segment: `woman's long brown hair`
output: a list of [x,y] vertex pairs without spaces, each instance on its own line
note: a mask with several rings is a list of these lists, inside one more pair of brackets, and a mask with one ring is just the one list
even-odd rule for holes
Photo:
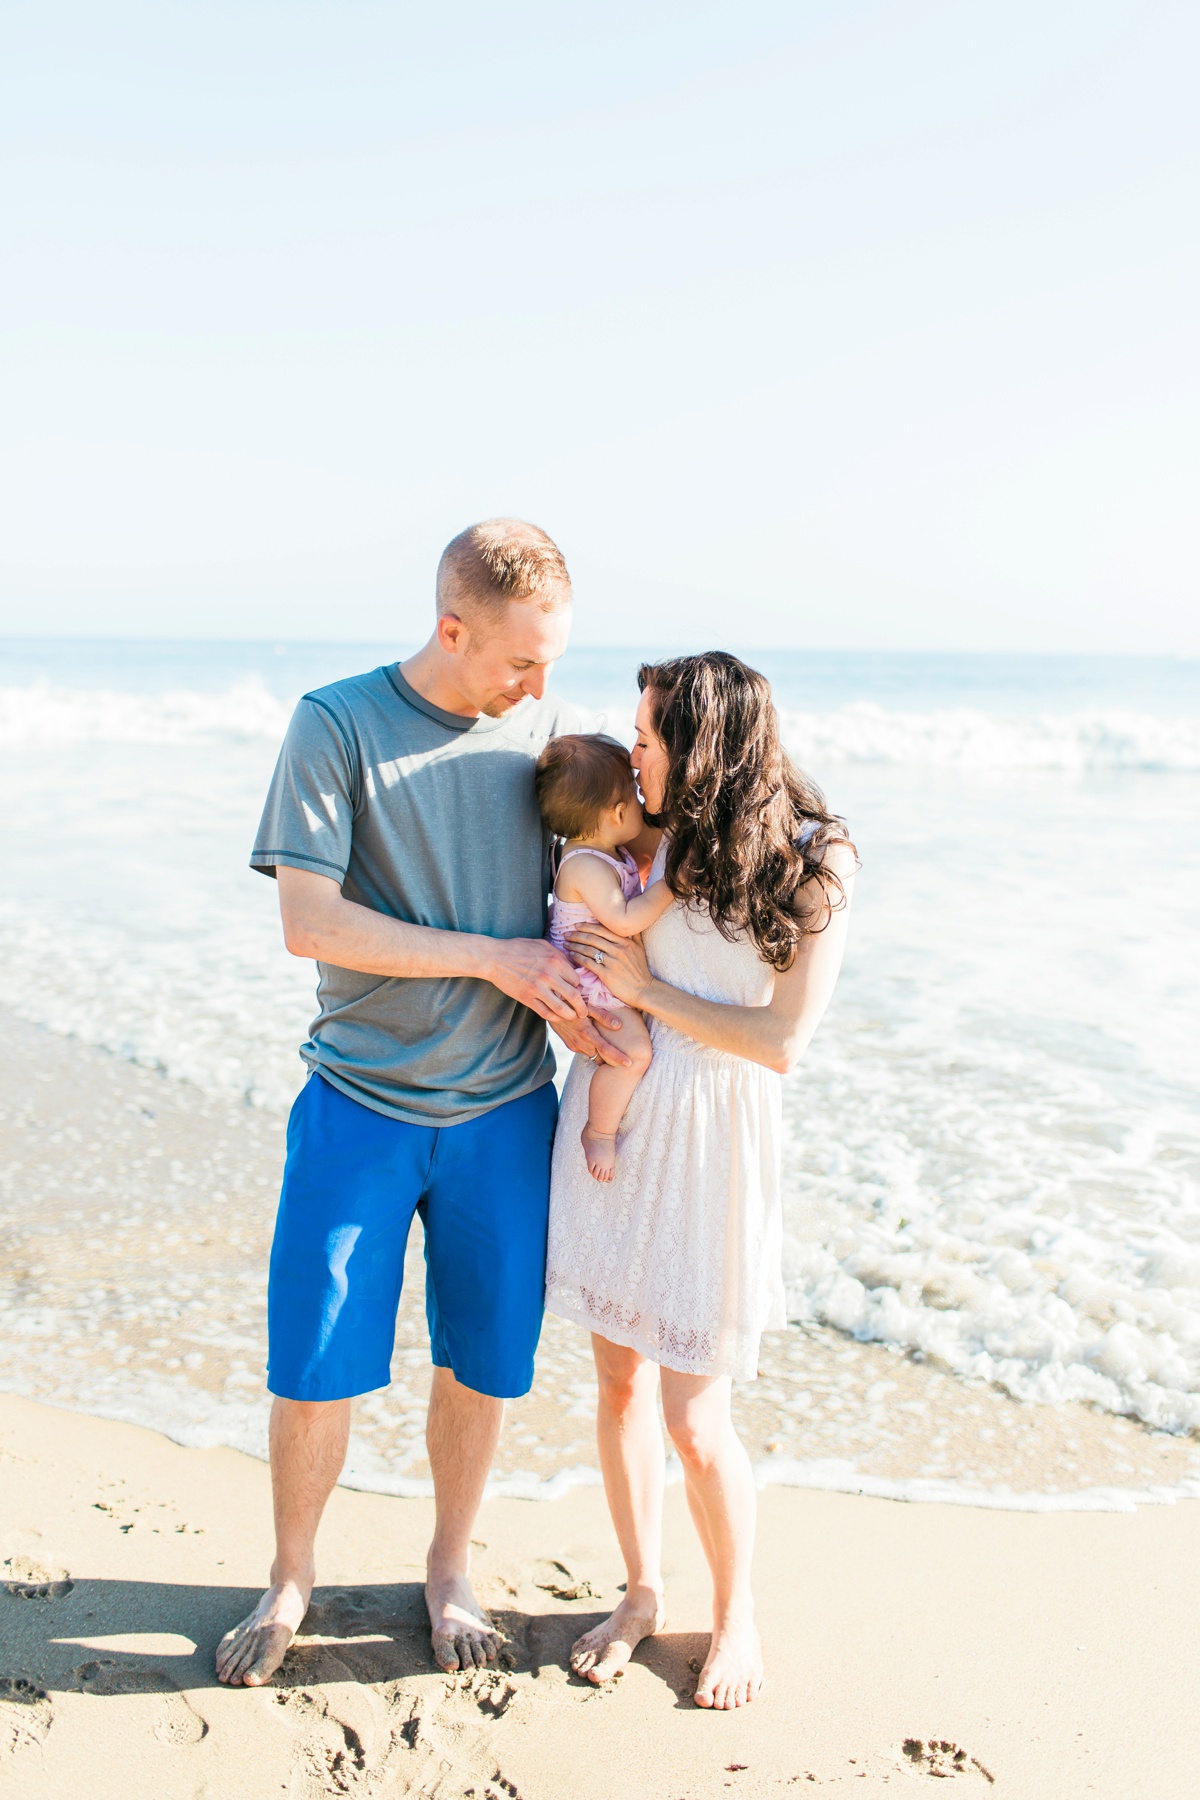
[[749,933],[765,961],[782,972],[791,966],[804,936],[824,929],[834,911],[846,903],[838,875],[823,866],[828,844],[849,841],[844,821],[829,812],[818,786],[794,766],[782,746],[770,685],[764,676],[727,652],[709,652],[640,667],[638,686],[650,695],[655,728],[666,749],[668,762],[663,801],[655,820],[670,834],[664,876],[675,898],[704,906],[721,934],[730,940]]

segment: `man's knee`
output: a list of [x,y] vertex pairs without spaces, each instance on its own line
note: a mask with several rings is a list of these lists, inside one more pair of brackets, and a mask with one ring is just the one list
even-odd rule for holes
[[301,1432],[320,1429],[336,1420],[339,1413],[348,1413],[352,1403],[349,1399],[306,1401],[274,1395],[272,1409],[272,1422],[276,1427]]

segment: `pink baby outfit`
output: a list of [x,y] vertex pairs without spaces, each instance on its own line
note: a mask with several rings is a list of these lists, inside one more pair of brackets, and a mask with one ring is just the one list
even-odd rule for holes
[[[567,933],[598,922],[586,903],[560,901],[556,893],[552,896],[549,915],[548,935],[552,943],[567,954],[571,954],[566,941]],[[599,850],[581,847],[566,852],[559,864],[558,873],[573,856],[588,855],[598,857],[616,870],[626,903],[643,892],[638,867],[626,851],[621,852],[621,861]],[[625,1005],[612,995],[599,976],[590,967],[577,966],[581,992],[587,1004],[602,1010]]]

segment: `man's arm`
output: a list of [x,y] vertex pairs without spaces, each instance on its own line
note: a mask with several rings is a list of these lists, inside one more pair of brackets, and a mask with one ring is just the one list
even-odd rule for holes
[[566,956],[542,939],[501,939],[416,925],[381,914],[344,898],[336,879],[281,865],[276,870],[285,945],[292,954],[358,972],[393,977],[466,977],[488,981],[547,1021],[585,1030],[586,1006],[579,991],[577,974]]

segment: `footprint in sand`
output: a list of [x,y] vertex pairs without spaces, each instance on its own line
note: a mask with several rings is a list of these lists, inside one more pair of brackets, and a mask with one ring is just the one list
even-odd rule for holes
[[994,1785],[994,1778],[981,1762],[961,1746],[949,1740],[924,1740],[917,1738],[906,1738],[901,1745],[902,1756],[910,1770],[935,1779],[943,1779],[981,1777],[988,1785]]
[[4,1585],[8,1593],[20,1599],[52,1600],[60,1598],[72,1591],[74,1584],[65,1569],[49,1567],[22,1555],[17,1555],[8,1559],[5,1565],[6,1575]]
[[522,1800],[517,1788],[496,1764],[499,1740],[496,1728],[512,1708],[519,1712],[529,1696],[519,1679],[510,1679],[501,1669],[480,1668],[444,1677],[413,1697],[409,1688],[396,1698],[410,1710],[398,1733],[408,1751],[417,1753],[405,1771],[413,1794],[460,1792],[472,1800]]
[[462,1673],[452,1679],[447,1688],[457,1696],[468,1698],[485,1718],[497,1719],[503,1716],[518,1697],[519,1689],[502,1670],[484,1668]]
[[325,1646],[308,1646],[294,1645],[281,1669],[271,1698],[298,1729],[290,1794],[294,1800],[353,1791],[379,1773],[391,1749],[391,1733],[383,1706],[373,1687],[358,1680],[351,1668]]
[[0,1676],[0,1754],[12,1755],[25,1748],[43,1743],[52,1723],[52,1706],[47,1692],[32,1681],[22,1676]]
[[523,1800],[515,1784],[506,1778],[498,1768],[489,1780],[480,1786],[472,1785],[464,1789],[464,1800]]
[[83,1693],[106,1697],[141,1695],[157,1697],[160,1702],[151,1727],[153,1734],[160,1742],[181,1747],[199,1742],[207,1733],[207,1723],[194,1709],[186,1697],[163,1671],[156,1669],[131,1669],[106,1660],[83,1663],[72,1672]]

